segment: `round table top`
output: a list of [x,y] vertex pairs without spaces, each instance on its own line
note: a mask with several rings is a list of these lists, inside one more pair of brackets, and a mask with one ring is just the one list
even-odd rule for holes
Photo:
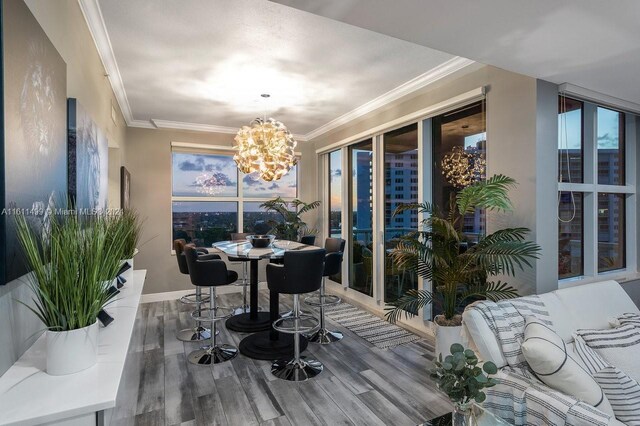
[[283,258],[286,251],[316,249],[316,246],[308,245],[293,241],[283,240],[275,240],[268,248],[254,248],[248,240],[240,240],[238,241],[221,241],[212,244],[212,247],[217,249],[232,257],[243,258],[252,260],[267,259],[276,259]]

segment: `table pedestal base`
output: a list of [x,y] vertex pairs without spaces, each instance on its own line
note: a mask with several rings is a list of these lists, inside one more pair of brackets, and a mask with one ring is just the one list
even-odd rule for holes
[[257,312],[257,316],[255,320],[250,318],[251,313],[247,313],[233,316],[227,319],[225,323],[227,328],[233,331],[245,333],[253,333],[261,331],[270,330],[272,321],[271,320],[269,312]]
[[[262,360],[272,360],[289,359],[294,357],[293,335],[281,333],[279,333],[277,340],[271,340],[272,331],[263,331],[246,337],[240,342],[239,347],[240,353],[250,358]],[[304,351],[308,345],[307,339],[302,336],[300,338],[300,352]]]

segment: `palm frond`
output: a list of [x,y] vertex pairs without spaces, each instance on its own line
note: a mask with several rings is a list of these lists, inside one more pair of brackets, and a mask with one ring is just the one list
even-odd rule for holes
[[385,319],[391,323],[395,323],[403,316],[407,318],[415,316],[417,312],[425,306],[431,303],[433,299],[433,293],[429,291],[412,289],[399,298],[395,301],[388,304],[385,308]]
[[513,208],[508,196],[508,191],[516,185],[516,181],[509,177],[499,174],[482,181],[473,184],[461,190],[456,197],[456,204],[460,215],[463,216],[474,212],[476,208],[480,208],[488,210],[497,210],[508,211]]
[[505,282],[498,281],[496,282],[488,282],[484,284],[478,284],[470,287],[461,295],[461,299],[466,299],[482,297],[495,302],[506,299],[518,297],[519,295],[516,289]]
[[538,258],[540,247],[533,242],[527,241],[498,241],[490,245],[466,253],[462,256],[472,257],[476,263],[486,269],[497,269],[508,275],[514,275],[516,268],[523,270],[525,266],[532,267],[530,260]]
[[421,203],[407,203],[399,204],[393,212],[393,217],[406,211],[414,210],[418,210],[418,214],[419,213],[433,214],[435,210],[433,204],[428,202]]

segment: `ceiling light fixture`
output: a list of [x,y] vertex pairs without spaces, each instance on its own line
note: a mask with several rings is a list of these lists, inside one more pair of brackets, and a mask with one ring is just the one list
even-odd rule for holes
[[[298,162],[294,152],[297,143],[287,128],[283,123],[272,118],[266,119],[266,112],[264,118],[257,118],[251,122],[249,126],[242,126],[235,137],[236,146],[233,147],[238,151],[233,156],[239,170],[246,174],[257,172],[260,178],[266,181],[278,180],[288,173],[291,168]],[[270,94],[261,94],[265,100],[269,98]]]

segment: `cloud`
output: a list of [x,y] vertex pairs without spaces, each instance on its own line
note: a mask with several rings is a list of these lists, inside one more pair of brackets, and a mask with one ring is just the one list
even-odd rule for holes
[[333,174],[333,176],[338,177],[342,176],[342,174],[341,169],[334,169],[336,170],[332,170]]
[[221,157],[214,157],[202,155],[190,155],[191,159],[180,162],[178,166],[181,171],[196,171],[221,172],[226,168],[230,166],[233,161],[231,158]]
[[261,184],[260,180],[252,175],[245,175],[243,178],[243,183],[244,183],[248,186],[254,186],[259,185]]
[[270,190],[276,190],[280,188],[280,186],[275,182],[274,182],[267,188]]
[[618,149],[619,145],[618,137],[616,136],[611,135],[608,132],[601,136],[598,136],[598,148],[605,148]]
[[203,168],[201,164],[197,164],[191,161],[187,160],[186,160],[182,162],[178,166],[181,171],[203,171]]

